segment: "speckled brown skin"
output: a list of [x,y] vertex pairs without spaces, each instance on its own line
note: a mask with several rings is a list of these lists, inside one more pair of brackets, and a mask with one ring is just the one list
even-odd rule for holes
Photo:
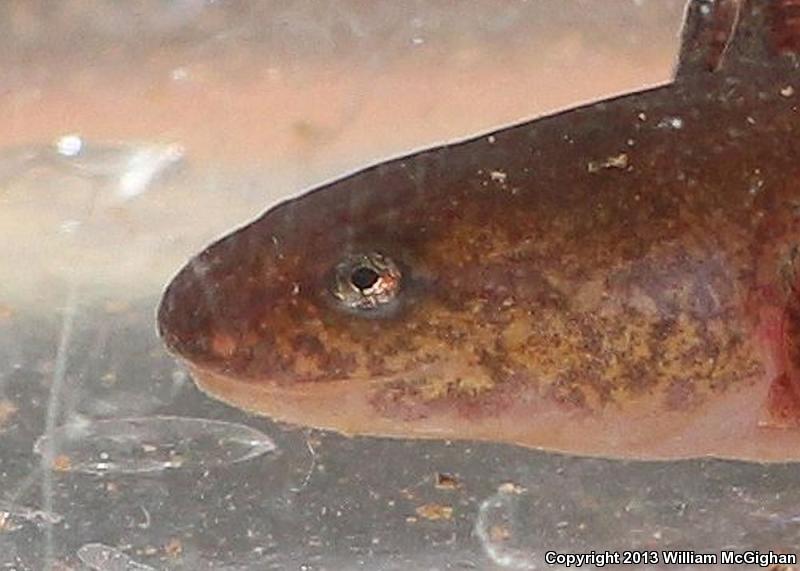
[[[743,7],[733,41],[697,42],[705,29],[698,10],[692,11],[679,79],[670,86],[609,100],[372,167],[273,208],[257,220],[217,242],[189,262],[169,285],[159,311],[159,328],[169,348],[188,364],[199,387],[209,394],[241,408],[280,420],[353,434],[491,440],[580,454],[647,459],[711,456],[768,461],[800,460],[800,74],[791,57],[775,55],[762,12],[765,2],[753,1]],[[404,273],[396,303],[382,311],[348,311],[331,293],[332,269],[348,254],[376,251],[391,257]]]

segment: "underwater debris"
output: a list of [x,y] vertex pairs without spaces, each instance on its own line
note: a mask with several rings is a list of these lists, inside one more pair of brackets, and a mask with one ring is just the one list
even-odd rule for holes
[[420,517],[431,521],[448,520],[452,518],[453,514],[453,507],[435,503],[428,503],[430,504],[425,504],[416,508],[415,512]]
[[587,164],[587,170],[592,173],[597,173],[604,169],[624,169],[628,167],[629,161],[627,153],[620,153],[620,154],[608,157],[608,158],[602,161],[592,161]]
[[32,523],[38,526],[47,525],[55,525],[59,523],[63,520],[63,516],[53,512],[38,509],[8,501],[0,500],[0,531],[11,531],[22,527],[23,522]]
[[100,543],[91,543],[82,546],[76,553],[81,561],[95,571],[156,571],[153,567],[139,563],[117,549]]
[[99,474],[114,473],[146,473],[178,468],[194,469],[218,466],[245,461],[275,450],[274,442],[261,432],[241,424],[204,419],[163,416],[104,420],[68,424],[60,427],[51,434],[42,436],[35,444],[34,451],[46,457],[45,451],[49,448],[53,458],[60,459],[55,469],[62,471]]
[[[17,412],[18,408],[13,402],[7,399],[0,398],[0,430],[4,429]],[[2,319],[1,315],[0,319]]]
[[457,476],[449,473],[437,472],[435,476],[436,479],[434,485],[436,489],[445,490],[453,490],[459,488],[461,484]]

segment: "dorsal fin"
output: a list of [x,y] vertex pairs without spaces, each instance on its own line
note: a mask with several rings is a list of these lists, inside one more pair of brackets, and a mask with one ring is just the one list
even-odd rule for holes
[[800,52],[800,0],[690,0],[686,10],[682,35],[681,48],[675,75],[677,80],[710,72],[733,72],[744,66],[773,65],[784,55],[795,55]]

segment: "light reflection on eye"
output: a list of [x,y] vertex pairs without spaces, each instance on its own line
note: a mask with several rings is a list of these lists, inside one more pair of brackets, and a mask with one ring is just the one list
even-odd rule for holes
[[342,304],[351,309],[368,310],[374,309],[392,302],[399,292],[402,276],[398,267],[389,257],[377,252],[349,255],[336,266],[334,283],[332,287],[332,293]]

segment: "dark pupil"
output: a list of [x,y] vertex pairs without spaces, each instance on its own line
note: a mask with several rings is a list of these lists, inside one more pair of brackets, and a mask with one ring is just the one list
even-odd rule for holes
[[351,275],[351,281],[354,286],[361,290],[366,290],[373,286],[379,280],[379,274],[374,270],[364,266],[354,269]]

